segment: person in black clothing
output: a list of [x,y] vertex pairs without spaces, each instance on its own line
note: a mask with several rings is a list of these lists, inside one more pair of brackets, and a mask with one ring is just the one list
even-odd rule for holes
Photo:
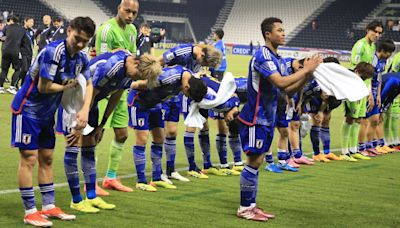
[[64,39],[67,37],[66,30],[65,31],[63,20],[60,18],[56,18],[53,23],[53,27],[52,25],[49,30],[48,29],[44,36],[46,37],[48,43],[59,40]]
[[39,51],[45,47],[48,43],[47,38],[44,36],[50,28],[52,19],[51,18],[49,15],[44,15],[43,18],[43,26],[39,27],[36,31],[34,38],[37,40],[37,44],[39,48],[38,51]]
[[149,24],[145,23],[142,23],[140,27],[140,32],[138,36],[136,41],[137,49],[137,56],[140,56],[146,53],[153,54],[152,50],[154,43],[157,43],[161,41],[165,34],[165,29],[160,29],[160,33],[159,35],[151,34],[151,28]]
[[28,71],[31,64],[33,54],[34,38],[34,31],[32,28],[34,25],[34,21],[33,17],[26,17],[24,21],[24,27],[26,31],[26,32],[21,44],[21,53],[22,57],[21,64],[21,68],[19,78],[20,81],[21,79],[21,86],[23,83],[26,75]]
[[18,24],[19,20],[17,16],[11,16],[10,20],[10,24],[6,27],[4,35],[5,35],[5,38],[2,49],[2,61],[1,65],[2,71],[0,75],[0,93],[4,93],[4,82],[8,74],[9,69],[11,64],[12,64],[15,71],[12,77],[11,87],[6,90],[12,94],[16,94],[16,89],[15,87],[19,77],[21,60],[22,56],[21,55],[21,43],[23,38],[25,34],[25,30],[22,26]]

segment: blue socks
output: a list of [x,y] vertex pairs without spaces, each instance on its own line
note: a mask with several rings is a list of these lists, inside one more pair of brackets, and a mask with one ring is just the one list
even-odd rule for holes
[[212,165],[210,158],[210,143],[209,134],[208,130],[203,130],[205,131],[200,131],[198,135],[201,149],[202,151],[203,157],[203,161],[204,169],[207,169],[213,166]]
[[239,136],[229,136],[228,143],[229,141],[229,145],[233,153],[234,158],[234,162],[242,162],[241,153],[241,144]]
[[240,205],[244,207],[250,207],[252,203],[255,203],[256,199],[257,190],[258,182],[258,169],[253,168],[248,165],[245,165],[240,177]]
[[79,179],[78,164],[77,159],[80,148],[78,147],[68,147],[68,145],[65,149],[64,160],[64,168],[67,179],[72,197],[73,204],[74,203],[78,203],[82,201],[82,197],[80,193],[80,186]]
[[171,138],[166,137],[164,144],[166,155],[166,163],[167,175],[170,176],[172,172],[176,171],[175,170],[175,166],[176,148],[176,138],[174,137],[169,137]]
[[53,183],[50,183],[46,184],[39,184],[40,191],[42,196],[42,204],[43,206],[50,205],[54,205],[55,203],[54,186],[54,184]]
[[94,146],[92,147],[82,147],[81,150],[81,166],[83,173],[84,178],[86,187],[86,194],[88,199],[92,199],[96,198],[96,193],[95,189],[96,185],[96,175],[95,148]]
[[152,169],[152,180],[155,181],[161,181],[162,167],[161,163],[162,161],[162,149],[163,151],[162,145],[164,144],[158,144],[154,142],[153,142],[151,146],[151,151]]
[[145,174],[146,162],[145,147],[143,146],[133,146],[133,154],[135,166],[136,168],[138,181],[136,182],[140,183],[147,184],[147,180]]
[[33,187],[30,187],[26,188],[19,188],[20,194],[24,205],[24,209],[27,210],[35,209],[36,207],[34,192]]
[[195,154],[194,141],[194,133],[190,132],[185,132],[184,135],[184,141],[185,149],[189,165],[189,171],[197,170],[196,169],[197,167],[195,161],[194,152]]
[[329,154],[330,152],[330,130],[329,128],[321,127],[320,130],[320,136],[323,146],[324,154]]
[[320,154],[319,145],[320,134],[321,128],[318,126],[312,126],[310,133],[310,138],[311,140],[314,153],[314,155],[318,155]]
[[216,139],[216,145],[220,161],[221,166],[226,166],[228,165],[227,158],[227,150],[226,139],[226,135],[224,134],[217,134]]

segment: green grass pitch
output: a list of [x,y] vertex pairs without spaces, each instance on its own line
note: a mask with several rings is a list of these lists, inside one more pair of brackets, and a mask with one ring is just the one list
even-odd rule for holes
[[[221,177],[211,176],[207,181],[191,178],[189,183],[175,182],[178,188],[174,190],[159,189],[154,194],[137,190],[131,193],[122,193],[111,191],[111,195],[105,198],[108,202],[116,204],[117,208],[112,211],[103,211],[93,215],[77,213],[68,208],[71,199],[64,172],[63,163],[64,142],[62,137],[58,135],[56,149],[54,155],[54,174],[56,186],[56,203],[66,211],[77,215],[76,221],[68,222],[54,221],[54,227],[237,227],[259,227],[263,226],[284,227],[400,227],[400,180],[400,153],[377,157],[371,160],[354,163],[343,162],[319,163],[313,166],[302,166],[298,173],[271,174],[261,169],[259,177],[259,188],[257,202],[259,206],[276,214],[276,219],[263,223],[252,222],[236,218],[235,213],[239,203],[239,177]],[[23,227],[23,208],[17,188],[16,175],[19,158],[18,150],[9,148],[11,116],[10,111],[11,94],[0,95],[0,168],[0,227]],[[129,138],[126,144],[119,172],[123,183],[131,187],[136,183],[135,170],[132,155],[132,147],[134,143],[133,130],[129,130]],[[106,131],[104,139],[96,149],[98,178],[104,177],[107,168],[109,144],[113,136],[112,131]],[[228,56],[229,71],[233,72],[235,76],[247,76],[249,56]],[[340,148],[340,129],[344,110],[340,107],[334,111],[331,123],[331,132],[332,148]],[[177,142],[177,154],[176,165],[184,175],[187,163],[183,145],[183,126],[181,122]],[[211,154],[214,164],[219,163],[215,147],[215,122],[210,120]],[[202,165],[202,157],[196,141],[196,162]],[[304,152],[309,153],[311,148],[308,137],[304,141]],[[152,170],[148,151],[147,152],[147,171]],[[40,210],[40,193],[36,191],[37,206]],[[229,161],[233,161],[231,151],[229,151]],[[37,184],[36,169],[34,175],[34,183]],[[276,143],[272,145],[275,152]]]

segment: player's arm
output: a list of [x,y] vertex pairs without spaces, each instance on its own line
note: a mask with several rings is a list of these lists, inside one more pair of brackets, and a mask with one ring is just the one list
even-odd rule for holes
[[312,76],[312,73],[316,68],[322,61],[321,57],[317,55],[309,59],[305,60],[303,69],[302,69],[291,75],[284,77],[283,77],[278,73],[274,73],[268,77],[272,82],[275,85],[281,90],[285,90],[286,94],[291,95],[295,92],[302,88],[306,82],[310,79],[310,76]]
[[350,58],[351,64],[356,65],[360,62],[361,58],[361,57],[364,53],[363,43],[361,42],[357,43],[356,44],[353,48],[351,54],[351,60]]
[[382,73],[378,74],[378,84],[379,82],[377,90],[377,96],[376,100],[378,108],[380,108],[381,102],[381,95],[382,79],[382,74],[380,74]]
[[101,122],[101,127],[104,127],[109,117],[116,107],[119,102],[122,95],[124,91],[125,90],[118,90],[118,91],[111,95],[108,101],[107,106],[104,112],[102,121]]
[[[97,31],[96,36],[96,43],[95,41],[96,53],[97,55],[104,54],[104,53],[113,51],[113,40],[114,38],[112,30],[108,27],[108,26],[104,25]],[[105,28],[108,31],[104,31]]]
[[134,81],[131,83],[131,87],[129,88],[133,89],[138,90],[143,90],[147,89],[148,81],[146,80],[136,80],[138,81]]

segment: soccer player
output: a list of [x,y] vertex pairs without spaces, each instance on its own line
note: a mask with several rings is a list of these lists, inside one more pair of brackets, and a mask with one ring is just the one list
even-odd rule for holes
[[[213,67],[217,67],[221,61],[221,53],[214,47],[210,45],[196,44],[198,45],[181,45],[171,49],[163,54],[159,61],[164,65],[172,66],[177,64],[185,67],[195,73],[200,73],[202,66]],[[185,103],[187,98],[183,96],[176,96],[164,102],[163,107],[165,111],[165,133],[166,137],[165,142],[165,149],[167,157],[167,178],[163,175],[164,181],[172,183],[168,179],[168,177],[182,181],[187,181],[188,179],[183,177],[177,172],[175,170],[176,140],[179,118],[181,107],[181,103]],[[199,138],[201,147],[204,157],[209,157],[210,151],[210,144],[209,142],[208,127],[199,132]],[[194,135],[195,129],[185,130],[189,133],[185,133],[184,140],[186,155],[191,158],[192,147],[194,147]],[[189,170],[188,174],[197,177],[205,178],[207,176],[197,171]],[[221,174],[216,168],[215,171]]]
[[[234,158],[234,165],[232,169],[229,169],[229,165],[227,159],[227,154],[226,141],[221,140],[221,134],[217,134],[217,151],[219,152],[221,165],[219,170],[213,167],[209,154],[203,157],[205,169],[200,172],[195,162],[194,147],[190,144],[185,148],[188,155],[189,169],[189,175],[196,177],[197,174],[201,174],[197,178],[206,178],[201,176],[202,172],[208,172],[213,169],[219,172],[214,175],[233,175],[238,176],[243,167],[243,163],[241,159],[241,152],[239,135],[236,117],[238,113],[238,108],[240,104],[240,98],[235,94],[224,103],[218,106],[208,110],[200,109],[201,115],[206,119],[209,117],[213,118],[217,120],[226,122],[227,127],[226,127],[229,132],[230,146],[232,150]],[[220,89],[220,83],[216,78],[203,75],[200,79],[207,85],[209,92],[205,97],[213,97]],[[187,117],[192,100],[188,98],[184,107],[182,108],[185,119]],[[186,127],[186,138],[190,133],[194,134],[196,128],[190,127]],[[221,141],[226,143],[222,145]],[[224,154],[220,155],[222,151]]]
[[[384,120],[384,128],[385,140],[388,144],[390,148],[397,150],[400,150],[399,132],[398,125],[399,127],[400,109],[400,97],[396,97],[393,102],[393,103],[386,112]],[[389,73],[399,73],[400,71],[400,53],[396,53],[393,57],[391,61],[387,64],[387,68],[386,72]]]
[[369,107],[366,117],[368,120],[367,136],[367,140],[366,149],[370,150],[376,148],[377,152],[385,154],[389,152],[393,152],[393,150],[385,146],[383,131],[383,129],[379,127],[381,121],[379,108],[381,104],[381,80],[382,74],[385,69],[386,61],[391,55],[395,49],[394,41],[386,39],[378,41],[378,46],[377,51],[374,56],[373,65],[375,69],[375,73],[371,83],[371,92],[373,96],[373,100],[367,103],[367,107]]
[[278,90],[284,90],[289,96],[301,89],[308,80],[312,78],[312,73],[322,60],[319,56],[314,56],[310,59],[305,61],[303,69],[289,76],[282,77],[282,69],[285,69],[284,60],[277,53],[278,46],[284,44],[285,40],[285,34],[281,19],[275,18],[266,18],[261,25],[261,31],[265,41],[265,46],[261,47],[253,56],[250,62],[248,80],[248,101],[243,107],[238,118],[240,119],[239,130],[242,147],[247,156],[247,163],[241,174],[240,183],[240,206],[237,211],[238,217],[256,221],[265,221],[270,218],[274,218],[274,215],[268,213],[256,206],[256,199],[258,187],[258,170],[263,161],[264,155],[270,148],[273,139],[275,115],[276,115],[277,96]]
[[211,75],[221,81],[224,74],[227,68],[226,54],[226,50],[224,42],[222,40],[224,36],[224,31],[221,29],[217,29],[213,34],[213,38],[216,43],[214,44],[215,48],[221,52],[222,54],[222,60],[220,65],[219,68],[216,69],[212,68],[210,69],[211,73]]
[[[352,49],[351,57],[351,61],[352,69],[360,62],[364,62],[372,64],[373,59],[376,51],[376,46],[375,44],[383,32],[383,24],[378,21],[371,21],[366,27],[366,33],[365,37],[361,39],[356,42]],[[352,116],[359,120],[352,125],[354,129],[351,130],[353,132],[357,132],[358,136],[358,151],[365,151],[366,147],[365,140],[366,132],[368,124],[368,120],[365,118],[367,110],[367,98],[372,104],[373,98],[372,93],[367,97],[358,102],[351,102],[345,101],[349,104],[346,106],[352,110],[348,110]],[[351,131],[346,128],[351,126],[345,124],[342,126],[344,131]],[[368,88],[371,84],[371,78],[365,81]]]
[[[32,29],[34,25],[34,18],[32,17],[26,17],[24,20],[24,27],[26,31],[24,38],[22,39],[21,46],[21,57],[22,55],[21,64],[21,68],[20,74],[17,80],[21,80],[21,86],[24,82],[24,80],[27,73],[31,64],[33,55],[34,39],[34,30]],[[17,82],[17,86],[18,88],[18,84]]]
[[[162,153],[164,141],[164,121],[162,118],[162,107],[161,103],[171,96],[175,96],[182,92],[187,96],[193,98],[196,102],[200,101],[207,92],[207,88],[201,80],[194,77],[191,71],[181,66],[177,66],[164,68],[155,87],[147,89],[148,85],[144,82],[138,81],[130,92],[128,96],[129,113],[130,113],[129,125],[134,128],[136,139],[135,145],[133,148],[133,155],[137,173],[138,181],[135,188],[145,191],[155,192],[157,186],[175,190],[176,186],[161,179],[162,169],[161,163],[162,161]],[[152,171],[152,180],[149,185],[145,174],[146,156],[145,149],[149,136],[150,130],[153,138],[151,149]]]
[[[312,118],[312,127],[310,133],[310,137],[312,144],[314,154],[312,160],[324,162],[328,162],[331,160],[342,160],[341,158],[330,152],[330,131],[329,124],[332,110],[340,106],[341,102],[335,99],[335,97],[326,95],[321,89],[316,81],[314,80],[307,85],[304,89],[303,94],[303,103],[304,111],[310,114]],[[332,57],[328,57],[323,60],[326,63],[331,62],[335,63],[340,64],[337,58]],[[322,141],[323,147],[323,153],[320,153],[319,142]]]
[[[345,101],[345,120],[342,126],[341,133],[342,137],[341,141],[342,145],[342,151],[340,157],[345,161],[355,162],[358,160],[352,156],[352,152],[354,154],[358,152],[357,147],[358,131],[360,118],[364,118],[362,112],[359,111],[364,108],[359,104],[363,104],[363,100],[360,100],[359,103],[355,102],[351,102]],[[364,81],[369,79],[374,76],[374,67],[370,64],[365,62],[359,62],[353,71],[360,76]],[[363,154],[367,158],[365,155],[372,156],[369,154]]]
[[[139,2],[136,0],[121,0],[118,9],[117,15],[103,24],[96,33],[96,51],[97,55],[112,51],[116,49],[123,49],[132,53],[136,53],[136,43],[137,31],[135,27],[132,23],[137,16],[139,8]],[[115,136],[110,145],[109,160],[107,171],[102,186],[107,189],[112,189],[120,191],[131,191],[132,189],[123,185],[117,177],[117,173],[122,156],[124,144],[128,136],[128,130],[127,130],[129,118],[128,119],[127,96],[127,91],[121,97],[120,101],[105,125],[105,129],[113,128]],[[99,113],[104,113],[107,104],[107,100],[103,100],[98,103],[99,109]],[[108,192],[96,186],[98,195],[108,195]]]
[[[89,113],[89,125],[96,129],[90,134],[82,137],[82,143],[79,148],[79,142],[80,132],[75,131],[69,126],[64,124],[63,131],[67,141],[64,158],[64,166],[72,197],[71,208],[85,213],[95,213],[102,209],[114,209],[115,205],[107,203],[96,195],[95,185],[96,181],[95,148],[102,136],[104,126],[108,118],[118,103],[125,89],[130,88],[133,80],[142,80],[147,79],[149,84],[154,84],[157,77],[160,73],[162,68],[157,59],[146,54],[139,58],[137,58],[123,51],[118,51],[114,53],[106,53],[98,56],[91,60],[89,65],[91,73],[93,77],[93,91],[92,106]],[[80,150],[81,152],[81,165],[84,175],[87,199],[83,200],[80,192],[78,166],[77,157]],[[100,124],[98,119],[99,117],[98,102],[111,95],[109,99]],[[91,91],[86,92],[91,94]]]
[[[86,77],[89,91],[92,86],[88,66],[89,61],[86,54],[80,51],[87,45],[90,38],[95,33],[95,23],[88,17],[77,17],[70,22],[67,31],[68,36],[66,40],[61,40],[50,44],[40,51],[28,73],[23,85],[16,95],[12,103],[12,145],[18,147],[21,155],[18,172],[19,187],[25,210],[24,222],[36,226],[51,226],[52,222],[44,218],[56,217],[62,220],[73,220],[76,216],[67,214],[55,206],[52,162],[55,143],[54,124],[54,115],[60,103],[63,91],[76,85],[75,78],[81,73]],[[32,179],[32,170],[39,160],[38,175],[39,186],[42,197],[42,211],[37,211],[34,194]],[[77,114],[77,129],[85,127],[88,119],[88,108],[90,104],[90,96],[86,96],[83,107]]]

